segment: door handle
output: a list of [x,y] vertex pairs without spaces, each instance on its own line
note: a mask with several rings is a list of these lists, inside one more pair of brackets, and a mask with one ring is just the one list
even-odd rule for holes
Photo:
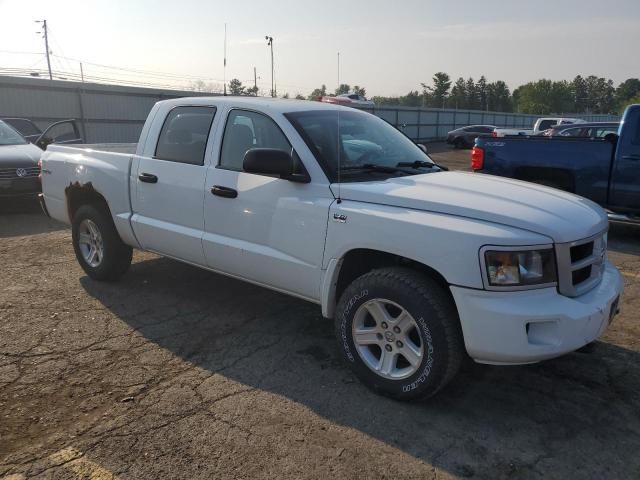
[[211,193],[214,195],[226,198],[237,198],[238,194],[237,190],[231,188],[218,185],[214,185],[211,189]]
[[157,183],[159,178],[155,175],[147,173],[141,173],[138,177],[138,178],[141,182],[148,183]]
[[622,158],[625,160],[636,161],[640,161],[640,155],[631,154],[629,155],[624,155]]

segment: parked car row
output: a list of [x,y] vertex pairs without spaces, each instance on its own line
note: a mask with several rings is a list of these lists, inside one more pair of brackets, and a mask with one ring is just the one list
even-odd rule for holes
[[0,122],[0,198],[12,198],[25,199],[34,198],[41,192],[40,171],[38,164],[43,150],[53,143],[63,144],[78,143],[82,142],[78,127],[75,120],[66,120],[51,124],[42,132],[32,120],[18,118],[2,118]]
[[457,148],[471,148],[475,143],[475,139],[480,136],[487,135],[494,137],[542,135],[547,136],[554,136],[599,138],[611,133],[616,133],[620,122],[594,122],[588,123],[582,119],[559,118],[541,118],[536,121],[533,129],[502,128],[489,125],[474,125],[462,127],[448,132],[446,142]]

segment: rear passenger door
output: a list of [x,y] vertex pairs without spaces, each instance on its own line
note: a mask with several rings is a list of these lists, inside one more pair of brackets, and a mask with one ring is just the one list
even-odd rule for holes
[[144,155],[137,158],[137,169],[135,173],[135,193],[133,197],[133,213],[132,222],[135,233],[143,248],[198,265],[206,265],[202,248],[204,192],[206,169],[205,161],[208,142],[216,109],[212,106],[178,106],[168,112],[160,130],[149,134]]

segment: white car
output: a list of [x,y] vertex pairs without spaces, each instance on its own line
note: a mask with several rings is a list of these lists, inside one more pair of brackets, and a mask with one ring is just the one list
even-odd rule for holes
[[137,145],[51,146],[42,157],[43,207],[55,219],[70,223],[76,258],[88,276],[96,280],[115,280],[125,274],[132,260],[132,248],[144,249],[202,268],[244,280],[318,304],[324,317],[334,319],[339,349],[358,377],[373,390],[401,399],[425,398],[436,393],[455,376],[465,355],[484,364],[518,364],[536,362],[576,350],[603,334],[616,311],[623,285],[620,273],[606,258],[607,217],[603,209],[588,200],[547,187],[485,175],[444,171],[420,148],[384,120],[357,110],[318,102],[240,97],[197,97],[158,102],[148,116]]
[[368,99],[364,96],[356,94],[342,94],[335,96],[325,96],[321,98],[321,101],[327,103],[332,103],[347,106],[374,106],[375,104],[373,101]]
[[515,135],[537,135],[556,125],[566,125],[583,123],[587,122],[583,119],[559,117],[546,117],[544,118],[538,118],[534,124],[533,129],[503,128],[495,128],[492,134],[495,137],[501,137]]

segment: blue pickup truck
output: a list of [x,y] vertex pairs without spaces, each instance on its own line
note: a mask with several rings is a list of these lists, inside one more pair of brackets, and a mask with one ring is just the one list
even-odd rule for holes
[[490,137],[477,137],[472,153],[471,168],[476,172],[524,180],[557,188],[588,198],[607,209],[611,220],[634,223],[640,223],[640,103],[627,107],[617,134],[610,134],[601,139],[591,138],[530,136],[494,138]]

